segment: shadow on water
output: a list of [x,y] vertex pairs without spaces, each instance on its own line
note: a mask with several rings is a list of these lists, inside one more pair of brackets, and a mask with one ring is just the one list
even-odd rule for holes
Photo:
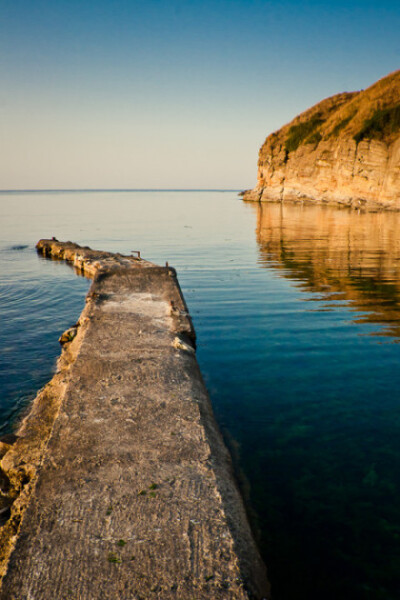
[[[400,346],[387,341],[399,342],[400,335],[400,215],[384,213],[366,214],[328,208],[296,205],[264,204],[256,206],[259,265],[290,281],[298,295],[280,320],[278,333],[284,340],[271,354],[257,392],[252,392],[252,414],[241,425],[241,460],[251,485],[251,498],[262,534],[262,550],[268,566],[275,600],[313,599],[394,600],[400,597],[400,400]],[[277,307],[271,307],[271,328],[275,322]]]
[[21,251],[26,250],[30,247],[29,246],[28,244],[15,244],[17,245],[13,245],[8,248],[4,249],[7,251]]

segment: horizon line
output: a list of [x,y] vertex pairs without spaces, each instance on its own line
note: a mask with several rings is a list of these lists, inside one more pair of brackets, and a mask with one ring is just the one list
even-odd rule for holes
[[38,192],[100,192],[104,191],[121,192],[128,192],[132,191],[145,192],[167,191],[182,192],[194,192],[211,191],[230,192],[243,191],[238,188],[233,189],[229,188],[31,188],[33,189],[27,188],[22,189],[14,188],[9,189],[0,189],[0,193],[21,192],[37,193]]

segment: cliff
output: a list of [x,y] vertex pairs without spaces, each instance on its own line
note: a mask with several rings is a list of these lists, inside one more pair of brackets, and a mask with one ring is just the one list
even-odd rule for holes
[[354,207],[400,209],[400,69],[379,81],[367,89],[359,92],[341,93],[326,99],[299,115],[291,122],[267,137],[259,153],[257,186],[243,194],[245,200],[268,201],[308,201],[322,203],[336,203]]

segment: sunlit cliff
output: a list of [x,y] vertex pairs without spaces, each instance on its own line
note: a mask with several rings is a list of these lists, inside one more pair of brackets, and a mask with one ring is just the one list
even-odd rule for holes
[[311,201],[321,203],[337,203],[354,207],[400,209],[400,69],[384,78],[365,90],[349,93],[341,93],[324,100],[302,113],[289,123],[267,137],[259,153],[257,187],[244,193],[245,200],[268,201]]

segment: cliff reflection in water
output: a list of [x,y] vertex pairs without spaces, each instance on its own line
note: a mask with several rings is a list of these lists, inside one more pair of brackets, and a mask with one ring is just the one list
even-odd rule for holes
[[311,301],[326,301],[325,305],[316,310],[333,310],[336,302],[347,302],[350,309],[359,313],[353,318],[356,323],[382,324],[384,328],[375,329],[369,333],[400,338],[400,213],[363,213],[326,207],[294,204],[274,204],[262,203],[257,206],[257,238],[260,248],[260,262],[269,268],[281,269],[283,277],[298,280],[300,289],[320,294],[307,299]]
[[400,346],[397,342],[400,338],[400,214],[360,213],[320,206],[263,203],[252,207],[257,219],[258,262],[264,277],[256,281],[263,300],[254,305],[254,321],[258,324],[251,331],[252,356],[242,355],[243,378],[251,382],[242,384],[246,407],[232,427],[242,445],[240,450],[260,533],[262,551],[268,566],[274,600],[393,600],[400,597],[400,404],[397,391],[400,387]]

